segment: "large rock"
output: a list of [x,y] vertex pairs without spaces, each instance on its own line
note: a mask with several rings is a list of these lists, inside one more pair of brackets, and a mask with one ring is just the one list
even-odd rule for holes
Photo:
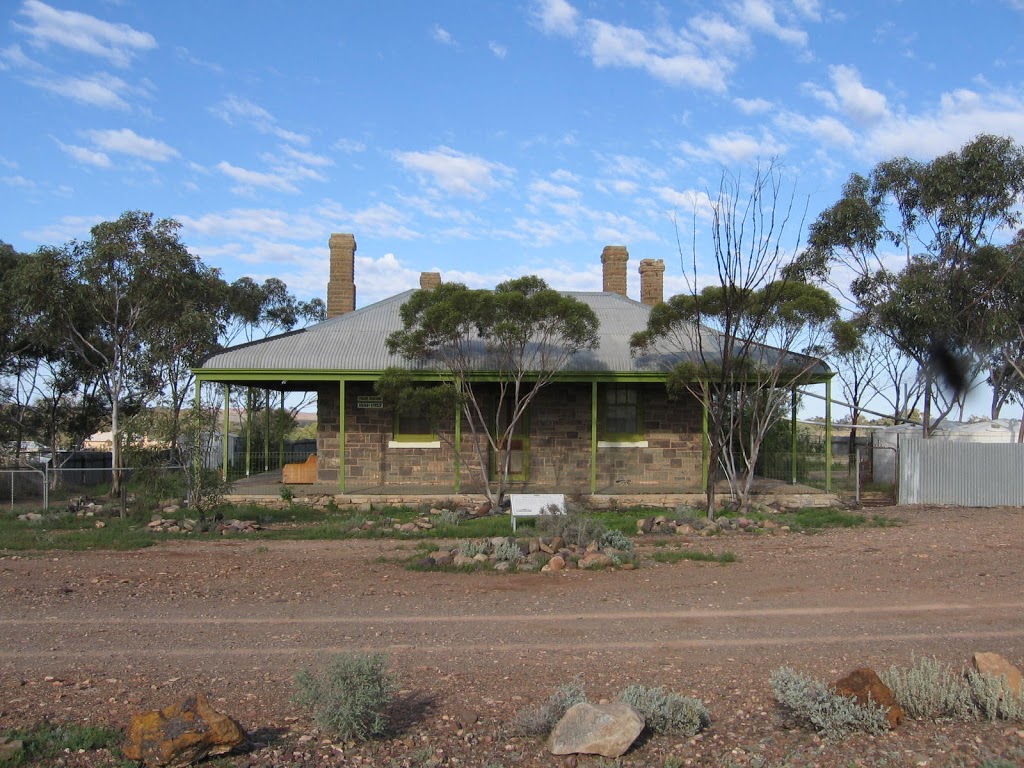
[[868,703],[869,696],[872,703],[886,710],[886,717],[891,728],[895,728],[905,717],[904,712],[897,702],[893,691],[882,681],[874,670],[866,667],[857,669],[833,684],[834,691],[841,696],[854,697],[859,705],[864,705]]
[[136,715],[132,719],[122,751],[127,759],[141,761],[146,765],[179,768],[190,765],[206,757],[224,754],[246,742],[246,734],[236,721],[211,707],[202,691],[193,696],[160,710],[155,710]]
[[984,652],[973,654],[972,661],[975,670],[981,674],[999,678],[1005,678],[1007,691],[1015,697],[1020,697],[1022,688],[1022,675],[1019,669],[1001,655],[995,653]]
[[553,729],[548,742],[549,751],[554,755],[577,754],[595,754],[610,758],[617,758],[626,752],[644,729],[645,722],[642,716],[631,706],[622,702],[615,702],[607,704],[593,704],[584,701],[571,707]]

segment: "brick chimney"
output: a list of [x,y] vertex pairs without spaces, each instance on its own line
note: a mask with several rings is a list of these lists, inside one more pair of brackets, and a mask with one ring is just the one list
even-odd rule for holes
[[625,246],[606,246],[602,251],[603,279],[603,291],[616,293],[627,297],[627,271],[628,251]]
[[329,238],[330,258],[330,273],[327,291],[327,319],[333,318],[355,310],[356,288],[354,282],[354,257],[356,249],[356,242],[353,234],[333,233]]
[[440,272],[422,272],[420,276],[420,288],[426,290],[432,290],[440,286],[442,282]]
[[644,259],[640,263],[639,270],[641,282],[641,302],[651,307],[664,302],[664,281],[663,277],[665,270],[664,260]]

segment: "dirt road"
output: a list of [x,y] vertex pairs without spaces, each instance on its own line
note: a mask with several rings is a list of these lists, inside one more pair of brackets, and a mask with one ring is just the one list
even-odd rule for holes
[[[976,651],[994,651],[1024,665],[1024,513],[1020,510],[902,509],[883,512],[904,522],[900,527],[829,531],[821,534],[727,535],[689,540],[689,546],[738,555],[732,564],[658,564],[646,556],[637,571],[465,575],[408,571],[395,561],[412,551],[393,541],[292,542],[219,540],[171,544],[130,553],[66,553],[0,558],[0,660],[2,725],[31,723],[43,718],[123,724],[140,709],[163,706],[200,687],[248,729],[264,733],[267,746],[237,759],[239,765],[304,764],[419,764],[430,758],[438,765],[553,765],[540,742],[511,734],[515,711],[541,703],[558,686],[581,674],[591,699],[610,698],[629,683],[660,685],[704,699],[715,721],[710,732],[695,740],[652,739],[622,760],[624,765],[660,765],[676,760],[702,765],[846,765],[978,765],[990,757],[1024,761],[1024,725],[914,723],[882,737],[854,737],[841,744],[822,744],[813,734],[782,728],[772,703],[768,675],[781,664],[830,680],[862,665],[910,664],[912,655],[931,655],[959,667]],[[322,743],[309,720],[290,703],[293,674],[323,651],[385,651],[402,679],[406,708],[396,737],[364,748]],[[654,552],[653,543],[640,538],[641,552]]]

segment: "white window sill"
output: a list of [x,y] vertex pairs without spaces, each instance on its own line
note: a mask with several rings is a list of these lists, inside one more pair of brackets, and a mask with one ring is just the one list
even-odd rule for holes
[[441,444],[440,440],[434,441],[424,441],[420,442],[408,441],[397,441],[393,440],[388,442],[388,448],[398,449],[407,448],[425,448],[429,449],[434,448],[440,448]]
[[608,441],[598,440],[598,448],[648,448],[649,444],[647,440],[633,441]]

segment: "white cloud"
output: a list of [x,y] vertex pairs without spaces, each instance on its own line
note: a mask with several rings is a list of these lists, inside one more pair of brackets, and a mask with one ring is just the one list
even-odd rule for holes
[[40,243],[46,243],[50,244],[67,242],[73,239],[82,240],[88,238],[92,227],[101,222],[112,220],[117,214],[112,215],[70,216],[63,217],[56,223],[34,230],[23,232],[25,238]]
[[58,140],[54,139],[59,148],[80,163],[100,168],[107,168],[111,166],[111,162],[109,156],[102,152],[79,146],[66,144]]
[[847,126],[835,117],[829,116],[810,118],[791,112],[786,112],[777,116],[773,122],[780,129],[809,135],[821,142],[830,145],[852,148],[858,141],[857,135]]
[[758,97],[753,99],[737,98],[733,99],[733,103],[745,114],[760,114],[770,111],[774,106],[772,102],[762,98]]
[[281,145],[280,149],[284,156],[297,163],[309,166],[320,167],[326,167],[334,164],[332,160],[325,156],[314,153],[300,151],[288,145]]
[[490,41],[488,44],[489,49],[496,58],[505,59],[508,53],[508,47],[495,41]]
[[36,183],[20,175],[14,176],[6,176],[0,177],[0,182],[8,186],[26,189],[33,189],[37,187]]
[[853,67],[838,65],[830,68],[830,73],[834,86],[839,105],[843,112],[861,122],[869,122],[885,117],[888,113],[887,101],[885,96],[879,92],[863,85],[858,71]]
[[650,38],[640,30],[589,19],[586,25],[588,51],[596,67],[616,67],[641,69],[657,79],[673,85],[688,85],[695,88],[718,92],[725,91],[725,76],[733,66],[723,58],[703,55],[695,45],[681,36],[664,34],[660,37]]
[[434,41],[444,45],[455,46],[456,42],[451,34],[445,29],[439,25],[435,24],[431,31],[431,36]]
[[777,141],[770,133],[764,132],[759,138],[742,131],[730,131],[723,134],[712,135],[706,138],[704,146],[697,146],[685,141],[681,147],[687,155],[704,160],[716,161],[726,165],[744,163],[754,159],[775,157],[784,153],[787,146]]
[[490,190],[502,186],[503,182],[498,176],[510,176],[514,172],[506,166],[475,156],[462,153],[450,148],[442,146],[435,150],[424,152],[395,152],[394,157],[403,167],[416,173],[423,178],[431,180],[434,185],[449,194],[477,199],[484,198]]
[[298,216],[279,210],[263,208],[237,208],[221,213],[209,213],[197,218],[180,214],[174,217],[187,229],[209,237],[235,237],[252,238],[260,236],[278,239],[291,237],[298,233],[305,237],[309,232],[321,227],[323,223],[303,216]]
[[156,48],[158,43],[151,34],[136,30],[125,24],[113,24],[81,12],[58,10],[38,0],[25,0],[18,14],[28,18],[28,23],[13,22],[14,27],[25,33],[35,47],[45,48],[52,44],[102,58],[119,67],[127,67],[137,53]]
[[12,67],[16,68],[35,69],[43,69],[40,65],[26,55],[19,45],[13,44],[0,50],[0,70],[6,70]]
[[30,78],[27,82],[32,85],[70,99],[76,102],[93,106],[112,109],[129,110],[129,103],[121,96],[130,90],[129,86],[121,79],[107,73],[98,73],[90,76],[78,77],[49,77],[39,76]]
[[743,28],[730,23],[718,14],[700,14],[689,21],[689,27],[705,44],[713,49],[722,47],[737,50],[750,44],[750,37],[748,32]]
[[84,132],[100,149],[141,158],[155,162],[163,162],[179,156],[179,152],[169,145],[159,140],[140,136],[130,129],[118,130],[93,130]]
[[415,239],[422,236],[412,228],[409,213],[384,203],[380,203],[361,209],[352,210],[333,200],[326,200],[317,208],[317,213],[326,223],[322,228],[333,232],[344,231],[361,233],[373,237],[401,239]]
[[666,203],[676,212],[686,213],[688,215],[694,215],[709,221],[714,211],[715,205],[705,190],[689,189],[680,191],[670,187],[659,187],[654,190],[660,200]]
[[529,189],[533,198],[558,198],[572,200],[576,200],[580,198],[581,194],[579,190],[564,184],[555,184],[546,180],[536,180],[530,184]]
[[181,46],[177,46],[174,51],[178,58],[200,68],[206,69],[217,74],[223,74],[224,69],[220,64],[202,59],[193,55],[188,48]]
[[785,43],[801,47],[807,46],[808,36],[806,32],[798,28],[784,26],[777,20],[774,7],[768,0],[741,0],[731,4],[730,9],[735,17],[739,19],[746,26],[774,37]]
[[283,129],[278,125],[278,121],[272,114],[252,101],[232,95],[219,104],[210,108],[211,113],[215,115],[230,125],[234,125],[236,120],[246,123],[261,133],[273,135],[283,140],[294,144],[307,145],[310,141],[308,136]]
[[366,149],[365,143],[345,138],[340,138],[331,145],[331,149],[348,154],[363,153]]
[[575,35],[578,29],[578,21],[579,13],[567,0],[536,0],[533,9],[534,15],[542,30],[547,34],[571,37]]
[[585,239],[585,234],[576,223],[570,220],[563,220],[555,222],[538,219],[515,218],[512,231],[496,233],[501,236],[516,240],[529,247],[544,247],[559,243],[566,243],[579,241]]
[[216,167],[222,173],[238,182],[237,186],[233,187],[232,191],[238,194],[251,194],[257,188],[263,188],[292,193],[298,193],[298,188],[291,181],[279,174],[254,171],[235,166],[225,161],[221,161]]

